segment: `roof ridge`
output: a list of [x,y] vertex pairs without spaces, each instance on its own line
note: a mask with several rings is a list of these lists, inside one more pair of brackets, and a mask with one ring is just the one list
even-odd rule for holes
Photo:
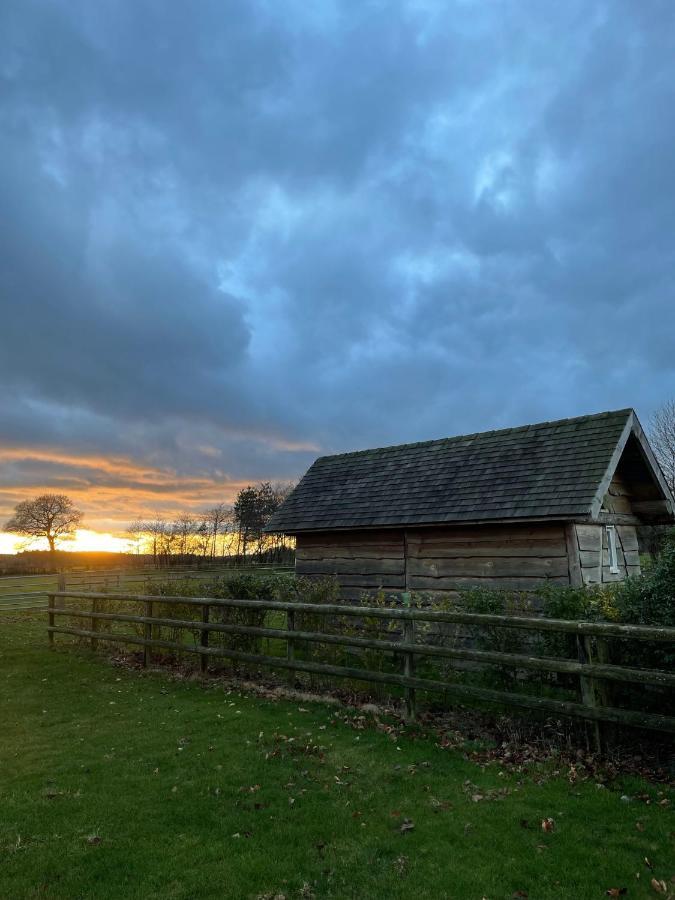
[[335,459],[345,457],[354,457],[371,453],[385,451],[392,451],[452,443],[457,441],[492,435],[503,435],[511,433],[518,433],[550,426],[555,426],[600,419],[612,416],[627,415],[634,413],[634,408],[629,407],[613,410],[609,410],[597,413],[546,421],[511,427],[451,436],[422,441],[374,447],[334,454],[326,454],[317,458],[314,463],[328,459]]

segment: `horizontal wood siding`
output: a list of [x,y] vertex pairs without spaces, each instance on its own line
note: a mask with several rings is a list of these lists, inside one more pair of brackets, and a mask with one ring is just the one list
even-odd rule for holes
[[296,551],[296,573],[301,576],[335,576],[340,581],[342,599],[357,599],[362,592],[372,592],[383,589],[389,592],[405,590],[405,563],[403,531],[377,531],[324,532],[297,536]]
[[560,525],[505,525],[408,530],[407,535],[407,568],[409,589],[445,593],[451,593],[473,587],[503,588],[513,590],[532,590],[546,582],[569,584],[569,576],[564,527]]
[[404,530],[331,532],[297,535],[296,572],[302,576],[335,576],[340,580],[343,598],[357,598],[361,592],[383,589],[389,593],[407,590],[428,592],[435,596],[447,596],[477,586],[515,590],[534,590],[544,583],[569,584],[569,568],[564,525],[523,525],[507,525],[444,527]]

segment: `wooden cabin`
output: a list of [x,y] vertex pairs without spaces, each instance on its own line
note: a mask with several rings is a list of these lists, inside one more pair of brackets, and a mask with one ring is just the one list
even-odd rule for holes
[[336,575],[346,599],[356,598],[362,591],[419,591],[447,594],[478,586],[532,591],[542,584],[577,585],[617,581],[640,571],[636,525],[674,522],[675,502],[633,409],[622,410],[508,429],[318,458],[268,525],[268,530],[296,536],[296,571],[298,575]]

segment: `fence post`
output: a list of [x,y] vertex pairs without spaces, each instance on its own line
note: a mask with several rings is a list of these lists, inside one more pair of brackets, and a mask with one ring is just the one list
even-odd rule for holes
[[[92,615],[91,622],[91,631],[95,633],[98,629],[98,622],[99,620]],[[96,598],[92,598],[91,612],[95,614],[98,610],[98,603]],[[91,641],[91,648],[93,651],[97,650],[98,642],[96,638],[92,636]]]
[[[143,660],[142,664],[144,668],[147,668],[149,659],[150,651],[149,643],[152,638],[152,626],[150,622],[146,622],[144,628],[144,639],[146,642],[143,647]],[[153,612],[153,601],[146,601],[146,609],[145,610],[146,618],[152,618]]]
[[[62,571],[57,574],[57,590],[60,592],[65,592],[66,588],[66,580],[65,575]],[[54,603],[57,608],[61,608],[64,606],[64,602],[63,598],[59,598],[58,602]]]
[[[49,594],[48,597],[48,623],[51,629],[54,627],[54,611],[55,599],[53,594]],[[48,637],[49,645],[53,648],[54,640],[54,632],[50,630],[48,633]]]
[[[207,648],[209,641],[209,631],[205,628],[201,630],[200,644],[203,649]],[[200,653],[200,666],[202,674],[206,674],[208,670],[208,656],[204,653]],[[208,603],[204,603],[202,606],[202,624],[209,624],[209,613],[210,607]]]
[[[405,719],[407,723],[414,723],[416,716],[416,692],[414,688],[409,687],[405,687]],[[403,631],[402,638],[404,644],[415,644],[415,621],[412,619],[405,619],[403,625]],[[405,677],[414,677],[415,666],[414,653],[405,650],[403,657],[403,673]],[[403,596],[404,603],[408,608],[410,605],[410,594],[406,592]]]
[[[295,659],[295,643],[293,637],[287,637],[287,660],[292,663]],[[287,631],[295,631],[295,611],[289,609],[287,612]],[[289,668],[288,673],[288,678],[290,686],[294,686],[295,682],[295,671],[293,668]]]
[[[591,677],[580,675],[580,685],[582,702],[587,706],[592,708],[605,706],[609,705],[607,686],[602,680]],[[597,642],[595,648],[593,637],[589,635],[577,635],[577,642],[578,658],[581,663],[588,664],[597,661],[605,662],[607,658],[607,646],[605,641],[601,639]],[[598,721],[589,721],[589,725],[595,750],[599,753],[603,751],[606,741],[607,733],[603,727],[603,723]]]

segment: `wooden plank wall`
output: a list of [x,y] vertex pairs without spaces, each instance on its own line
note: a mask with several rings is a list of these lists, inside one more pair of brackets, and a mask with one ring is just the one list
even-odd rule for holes
[[451,593],[473,587],[502,588],[512,590],[532,590],[546,582],[569,585],[569,570],[564,525],[516,525],[514,524],[407,530],[407,564],[408,586],[411,590]]
[[479,586],[517,590],[534,590],[543,583],[569,584],[569,567],[564,526],[543,524],[466,526],[399,530],[336,532],[297,536],[296,571],[299,575],[335,575],[339,578],[345,599],[357,598],[362,590],[422,591],[445,595],[454,594],[461,590]]
[[405,591],[405,567],[404,538],[402,530],[332,532],[296,535],[296,573],[301,576],[336,575],[341,583],[341,594],[344,599],[357,599],[363,590],[376,591],[381,587],[387,591]]
[[575,530],[579,551],[583,584],[597,584],[614,582],[623,580],[628,576],[640,573],[640,564],[637,535],[635,526],[615,525],[619,573],[611,573],[609,566],[608,536],[605,526],[597,524],[576,524]]

